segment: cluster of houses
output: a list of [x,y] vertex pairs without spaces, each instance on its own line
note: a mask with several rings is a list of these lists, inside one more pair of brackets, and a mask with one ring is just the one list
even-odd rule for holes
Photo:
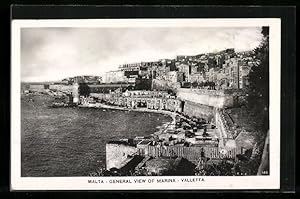
[[79,76],[66,78],[59,82],[45,83],[33,83],[29,85],[26,92],[30,91],[37,92],[41,92],[48,90],[71,94],[75,83],[83,83],[87,85],[90,93],[109,93],[121,89],[121,93],[127,90],[173,90],[181,87],[186,88],[192,88],[212,90],[242,89],[249,84],[248,79],[252,67],[258,64],[252,52],[235,52],[234,49],[227,49],[220,52],[201,54],[193,56],[178,56],[174,59],[163,59],[152,62],[143,62],[120,65],[118,70],[107,72],[103,77],[97,76]]
[[248,78],[251,67],[258,64],[252,51],[242,52],[235,52],[234,49],[227,49],[219,52],[202,54],[191,56],[184,56],[182,55],[178,56],[174,59],[161,59],[157,61],[149,62],[140,62],[120,65],[118,70],[106,72],[103,82],[108,83],[119,83],[121,82],[134,83],[139,79],[148,79],[165,82],[167,84],[171,87],[199,87],[203,88],[206,87],[210,89],[238,89],[243,88],[249,84]]

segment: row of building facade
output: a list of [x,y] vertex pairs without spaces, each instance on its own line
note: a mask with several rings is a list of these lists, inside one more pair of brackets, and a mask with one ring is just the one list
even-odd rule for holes
[[99,100],[101,100],[110,105],[118,106],[123,107],[134,109],[137,108],[144,108],[156,110],[166,110],[174,112],[182,112],[183,110],[183,105],[181,100],[169,98],[155,97],[132,97],[120,96],[116,96],[109,94],[105,94],[107,95],[98,95],[96,98]]

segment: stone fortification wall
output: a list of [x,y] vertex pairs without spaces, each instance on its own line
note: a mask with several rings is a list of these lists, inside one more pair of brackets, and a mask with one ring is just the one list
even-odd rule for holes
[[119,169],[124,166],[125,163],[128,158],[128,156],[130,156],[136,153],[137,153],[137,148],[133,146],[121,144],[109,143],[107,144],[106,145],[106,169],[108,169],[108,170],[115,167],[115,168]]
[[214,121],[214,113],[215,111],[213,107],[195,103],[194,102],[186,101],[184,103],[183,113],[190,116],[194,116],[199,118],[203,118],[209,121]]
[[228,91],[205,90],[201,89],[192,89],[181,88],[177,89],[177,95],[179,99],[186,101],[194,102],[195,103],[209,106],[217,108],[220,108],[233,107],[235,103],[235,98],[233,94]]

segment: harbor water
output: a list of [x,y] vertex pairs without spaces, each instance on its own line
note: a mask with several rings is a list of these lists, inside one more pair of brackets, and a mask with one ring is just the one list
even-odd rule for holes
[[158,127],[172,120],[170,116],[156,113],[148,113],[107,109],[85,108],[48,108],[49,96],[42,95],[38,96],[22,96],[21,103],[21,177],[87,176],[100,167],[105,167],[105,144],[109,141],[124,138],[132,138],[136,136],[148,136],[157,131]]

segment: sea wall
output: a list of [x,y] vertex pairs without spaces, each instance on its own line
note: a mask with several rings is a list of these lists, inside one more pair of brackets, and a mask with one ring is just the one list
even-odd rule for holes
[[184,101],[188,101],[200,104],[217,108],[221,108],[232,107],[234,106],[236,102],[235,95],[230,91],[222,90],[218,91],[214,90],[194,89],[183,88],[179,88],[178,90],[177,88],[177,97],[182,100]]
[[115,168],[119,169],[125,165],[127,163],[126,160],[128,160],[128,156],[131,156],[137,153],[137,149],[136,147],[120,143],[110,143],[106,144],[106,169],[108,169],[108,170],[115,167]]

